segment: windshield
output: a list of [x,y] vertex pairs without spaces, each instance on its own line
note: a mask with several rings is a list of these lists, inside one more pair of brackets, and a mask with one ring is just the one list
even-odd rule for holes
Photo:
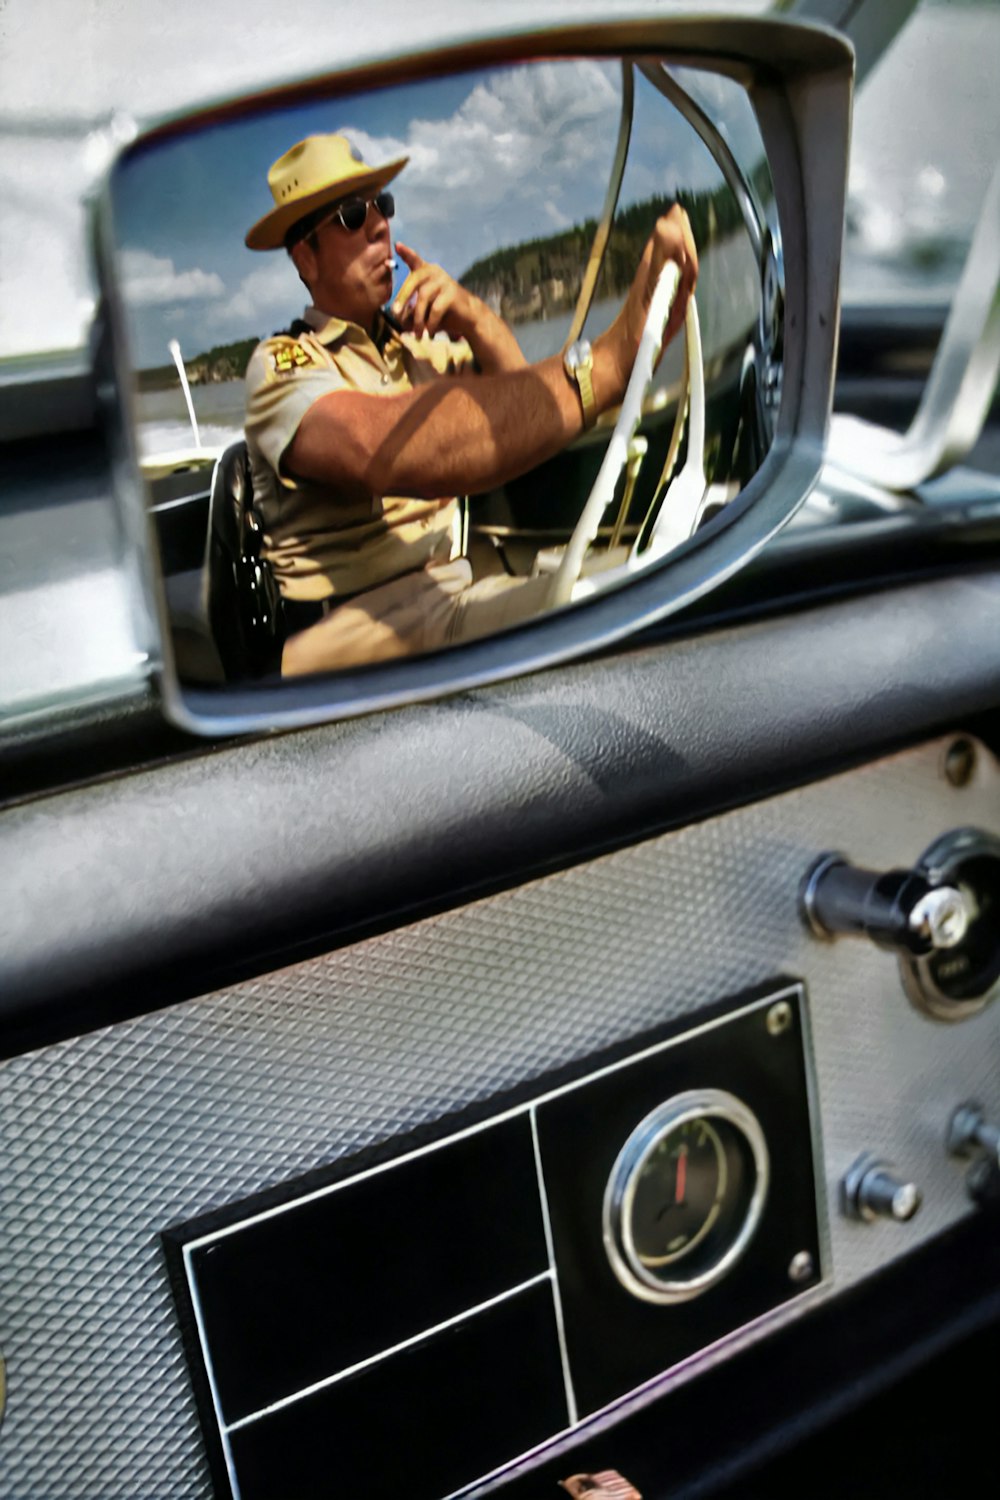
[[993,310],[1000,273],[997,232],[1000,204],[996,143],[1000,136],[1000,97],[994,83],[1000,52],[1000,8],[986,0],[923,0],[858,89],[855,106],[843,264],[841,338],[834,420],[828,454],[834,466],[896,495],[908,495],[963,462],[995,474],[1000,470],[1000,441],[988,421],[1000,362],[1000,342]]
[[956,287],[996,160],[1000,128],[1000,91],[996,87],[1000,48],[1000,9],[993,0],[924,0],[861,86],[855,102],[842,292],[846,305],[893,303],[946,305]]

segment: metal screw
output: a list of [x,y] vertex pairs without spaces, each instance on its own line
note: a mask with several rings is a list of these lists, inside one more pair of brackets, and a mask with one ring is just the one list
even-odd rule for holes
[[766,1022],[767,1030],[771,1036],[776,1037],[788,1030],[792,1023],[793,1016],[792,1007],[787,1001],[778,1001],[767,1011]]
[[963,737],[954,740],[948,747],[945,753],[943,770],[945,777],[952,787],[959,788],[967,786],[971,780],[976,766],[976,747],[970,739]]
[[800,1283],[811,1279],[814,1273],[814,1262],[811,1253],[807,1251],[800,1251],[792,1258],[788,1270],[788,1276],[793,1282]]

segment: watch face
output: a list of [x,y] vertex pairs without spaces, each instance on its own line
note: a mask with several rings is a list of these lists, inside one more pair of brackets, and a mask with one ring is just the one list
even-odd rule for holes
[[572,344],[566,352],[565,359],[568,366],[572,369],[588,366],[592,364],[592,349],[589,341],[585,339],[579,339]]

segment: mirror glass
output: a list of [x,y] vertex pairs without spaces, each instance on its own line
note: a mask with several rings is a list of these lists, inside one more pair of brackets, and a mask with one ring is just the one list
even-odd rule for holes
[[[355,94],[332,94],[140,140],[119,162],[110,181],[114,279],[137,450],[157,536],[176,665],[182,680],[205,684],[307,672],[324,671],[433,650],[512,625],[605,587],[618,587],[704,526],[721,526],[769,448],[780,402],[783,294],[780,237],[768,164],[749,99],[729,78],[639,57],[532,61],[434,77]],[[395,214],[385,230],[382,200],[371,203],[361,229],[330,220],[306,240],[314,273],[324,239],[389,244],[379,296],[390,304],[409,273],[406,254],[438,267],[507,326],[528,363],[562,355],[570,338],[595,339],[616,318],[656,218],[678,201],[687,211],[699,253],[696,350],[689,350],[693,320],[671,341],[642,399],[640,424],[612,473],[605,463],[591,542],[578,529],[616,427],[613,408],[556,454],[511,475],[501,453],[492,475],[444,494],[379,495],[363,484],[291,472],[287,452],[311,403],[331,395],[325,411],[344,412],[344,390],[399,392],[399,370],[475,387],[476,373],[441,330],[420,340],[406,326],[415,310],[402,306],[402,337],[376,318],[365,329],[350,323],[324,260],[322,307],[299,322],[311,297],[286,249],[246,249],[246,232],[264,219],[274,231],[332,200],[284,177],[290,210],[271,197],[267,170],[296,143],[332,132],[346,137],[360,170],[408,159],[390,182]],[[566,552],[575,532],[577,559],[567,582]],[[388,185],[368,178],[369,199]],[[515,399],[532,404],[530,381]]]

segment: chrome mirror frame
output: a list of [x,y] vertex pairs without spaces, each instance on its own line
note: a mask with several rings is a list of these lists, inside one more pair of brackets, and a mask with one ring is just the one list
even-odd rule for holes
[[[613,644],[684,607],[734,574],[777,533],[806,499],[821,471],[832,393],[839,311],[839,277],[845,207],[854,59],[849,42],[823,27],[780,19],[719,18],[566,22],[566,6],[549,5],[561,23],[522,34],[487,35],[407,57],[367,61],[265,94],[169,119],[140,137],[130,151],[202,125],[324,92],[345,93],[489,64],[565,56],[666,57],[670,65],[696,68],[733,78],[745,88],[771,164],[786,272],[783,396],[769,455],[721,523],[716,521],[627,586],[539,618],[509,632],[435,653],[314,678],[203,688],[182,684],[175,673],[150,520],[139,568],[160,623],[162,665],[155,674],[167,717],[189,732],[214,737],[304,726],[433,698],[548,667]],[[124,314],[112,265],[110,176],[96,205],[96,251],[116,380],[108,413],[116,494],[128,529],[146,506],[124,381]]]

